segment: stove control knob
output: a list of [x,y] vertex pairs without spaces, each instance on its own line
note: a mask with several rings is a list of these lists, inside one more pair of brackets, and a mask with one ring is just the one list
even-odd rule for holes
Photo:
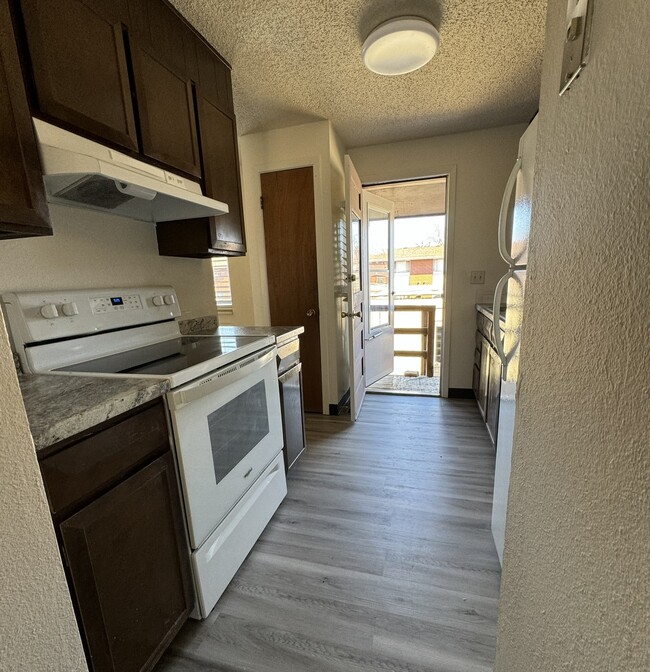
[[163,306],[165,302],[163,296],[159,295],[158,296],[154,296],[152,300],[154,305],[157,306]]
[[173,305],[176,303],[175,296],[170,294],[171,295],[165,295],[164,298],[164,303],[167,305]]
[[46,304],[41,307],[40,313],[43,318],[49,319],[53,319],[59,317],[59,313],[55,304]]
[[75,302],[67,303],[62,305],[62,311],[65,316],[71,316],[78,315],[79,311],[77,306]]

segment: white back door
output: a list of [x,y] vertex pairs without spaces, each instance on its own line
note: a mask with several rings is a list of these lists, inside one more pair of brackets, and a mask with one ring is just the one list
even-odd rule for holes
[[394,365],[394,252],[393,248],[394,228],[394,203],[366,190],[362,191],[362,243],[365,296],[366,311],[365,330],[365,343],[366,385],[370,385],[393,371]]
[[362,184],[349,156],[345,156],[346,188],[347,258],[348,274],[346,278],[348,289],[347,311],[343,318],[348,320],[349,361],[350,369],[350,414],[352,420],[356,420],[365,396],[366,381],[365,374],[364,293],[363,289],[361,260]]

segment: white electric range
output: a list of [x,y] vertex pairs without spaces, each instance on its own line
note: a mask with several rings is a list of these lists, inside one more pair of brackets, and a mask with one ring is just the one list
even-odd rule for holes
[[286,482],[281,449],[283,444],[274,337],[208,336],[181,336],[178,300],[172,287],[151,287],[14,293],[1,296],[12,338],[25,373],[46,373],[55,375],[130,376],[168,380],[172,389],[166,396],[185,511],[197,600],[196,617],[205,618],[210,612],[286,494]]

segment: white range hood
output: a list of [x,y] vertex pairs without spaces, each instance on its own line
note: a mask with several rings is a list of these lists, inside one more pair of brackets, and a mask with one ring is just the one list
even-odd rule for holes
[[198,183],[148,164],[38,119],[33,119],[38,142],[48,202],[59,203],[98,210],[149,222],[158,222],[199,218],[220,215],[228,212],[228,204],[203,196]]

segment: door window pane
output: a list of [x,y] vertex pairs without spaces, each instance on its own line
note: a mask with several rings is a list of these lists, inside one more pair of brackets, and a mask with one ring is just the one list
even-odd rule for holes
[[212,413],[208,417],[208,423],[215,475],[215,479],[217,484],[252,450],[269,434],[269,423],[265,380],[258,383]]
[[386,214],[369,208],[368,215],[368,251],[369,273],[369,298],[370,314],[369,325],[371,329],[389,325],[389,306],[390,284],[389,261],[389,222]]

